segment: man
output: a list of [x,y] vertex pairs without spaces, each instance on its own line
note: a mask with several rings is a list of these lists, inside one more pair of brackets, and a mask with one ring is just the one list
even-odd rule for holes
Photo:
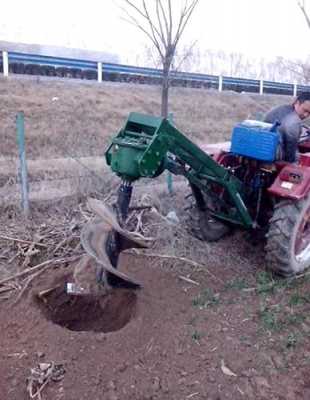
[[291,105],[284,105],[276,107],[266,114],[264,121],[273,124],[277,122],[280,123],[279,128],[282,138],[282,148],[284,153],[283,160],[290,162],[295,162],[297,157],[298,141],[302,131],[302,121],[310,116],[310,92],[302,92]]

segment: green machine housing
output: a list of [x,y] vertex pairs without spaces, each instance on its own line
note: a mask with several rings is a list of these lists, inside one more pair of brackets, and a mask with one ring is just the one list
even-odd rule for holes
[[154,178],[160,175],[163,171],[167,170],[176,175],[183,175],[188,181],[197,199],[204,196],[217,203],[216,211],[211,207],[208,211],[216,218],[249,228],[253,227],[253,221],[246,205],[246,195],[243,183],[226,168],[218,163],[183,134],[167,119],[132,112],[129,116],[124,126],[115,137],[105,153],[106,161],[113,171],[129,186],[135,181],[141,178]]

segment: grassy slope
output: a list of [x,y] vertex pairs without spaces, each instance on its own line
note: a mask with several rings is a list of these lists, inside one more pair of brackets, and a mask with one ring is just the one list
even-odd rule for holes
[[[154,86],[88,82],[33,79],[12,77],[8,80],[0,77],[0,157],[13,157],[17,156],[15,126],[15,116],[18,111],[24,111],[26,120],[27,156],[32,159],[58,157],[101,155],[110,136],[119,130],[130,111],[135,111],[159,115],[160,109],[160,87]],[[292,100],[284,96],[264,96],[227,92],[219,93],[213,90],[172,88],[170,96],[170,110],[174,116],[174,120],[179,129],[196,140],[210,143],[229,139],[232,126],[237,122],[249,117],[255,117],[256,112],[264,112],[271,107]]]

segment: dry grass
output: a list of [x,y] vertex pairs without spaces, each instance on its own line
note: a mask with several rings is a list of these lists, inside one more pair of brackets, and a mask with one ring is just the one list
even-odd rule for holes
[[[24,111],[25,115],[27,154],[31,159],[75,156],[73,157],[102,155],[109,138],[121,128],[129,112],[134,111],[160,115],[160,88],[156,86],[87,82],[47,79],[11,77],[7,79],[0,77],[0,98],[1,102],[0,113],[0,157],[17,157],[15,118],[17,111]],[[171,88],[170,110],[173,114],[176,126],[197,141],[214,142],[229,139],[232,126],[237,122],[248,117],[255,117],[256,112],[263,112],[275,105],[287,102],[290,99],[284,96],[264,96],[227,92],[219,93],[212,90]]]

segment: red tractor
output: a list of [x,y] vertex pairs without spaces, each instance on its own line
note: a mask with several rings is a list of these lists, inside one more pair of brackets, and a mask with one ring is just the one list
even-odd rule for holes
[[122,179],[117,202],[120,218],[124,220],[127,214],[132,190],[132,182],[143,177],[156,178],[165,170],[178,175],[183,175],[189,182],[195,202],[195,209],[198,213],[199,233],[201,238],[208,241],[217,240],[229,231],[232,226],[238,226],[251,231],[265,231],[267,240],[266,247],[266,256],[268,268],[280,275],[289,276],[300,273],[310,266],[310,141],[307,130],[299,145],[300,156],[297,163],[293,164],[278,160],[280,137],[276,126],[256,121],[245,121],[234,127],[231,142],[199,148],[166,119],[131,112],[125,125],[113,140],[106,152],[106,159],[112,170]]

